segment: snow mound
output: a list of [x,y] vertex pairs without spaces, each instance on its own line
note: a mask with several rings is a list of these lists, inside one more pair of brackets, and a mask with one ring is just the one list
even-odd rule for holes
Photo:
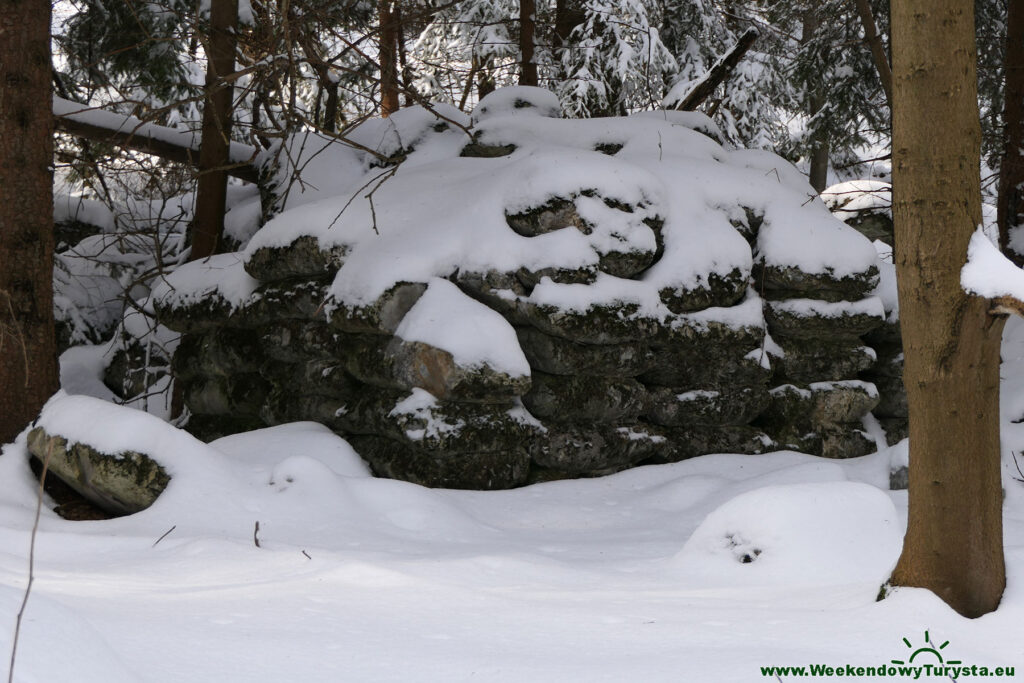
[[104,232],[112,232],[115,227],[115,216],[106,205],[98,201],[79,196],[62,193],[54,193],[54,222],[59,223],[70,221],[76,221],[97,227]]
[[431,132],[445,132],[453,123],[457,126],[467,126],[471,123],[469,117],[459,109],[447,103],[430,103],[430,109],[420,106],[403,108],[385,118],[373,118],[365,121],[344,134],[345,139],[372,150],[385,157],[390,157],[409,152],[420,145]]
[[836,217],[844,221],[858,216],[864,212],[882,213],[891,218],[892,212],[892,194],[891,183],[867,179],[858,179],[835,184],[825,189],[821,194],[821,198]]
[[783,586],[798,582],[804,585],[829,585],[866,582],[878,587],[887,579],[900,551],[903,530],[892,502],[886,494],[871,485],[852,482],[823,483],[769,486],[744,493],[730,500],[708,515],[673,560],[687,581],[709,587]]
[[961,271],[961,286],[966,292],[987,298],[1010,297],[1024,301],[1024,271],[1003,255],[980,227],[973,235],[968,245],[967,260]]
[[474,124],[488,118],[512,114],[525,114],[544,117],[557,118],[561,117],[561,106],[557,95],[547,89],[530,86],[517,86],[498,89],[490,93],[481,99],[474,110],[472,118]]
[[[36,590],[32,594],[20,631],[13,680],[17,683],[33,683],[47,681],[104,681],[108,683],[135,683],[141,679],[125,665],[121,657],[87,617]],[[0,642],[5,644],[8,652],[13,636],[14,616],[18,611],[24,594],[22,589],[0,584],[0,612],[6,616],[0,627]]]
[[229,457],[243,461],[249,466],[261,471],[274,468],[282,458],[301,457],[316,459],[331,472],[336,475],[348,477],[370,477],[370,471],[364,462],[346,441],[321,424],[313,422],[295,422],[223,437],[211,442],[209,446]]
[[457,364],[470,369],[486,366],[514,377],[530,376],[530,366],[519,345],[514,328],[498,313],[462,293],[457,286],[446,280],[433,278],[422,296],[404,317],[395,332],[396,336],[408,342],[421,342],[450,353]]
[[182,308],[210,299],[215,299],[226,303],[231,310],[235,310],[247,301],[254,293],[258,282],[247,274],[243,267],[243,260],[239,253],[227,253],[184,264],[158,281],[152,288],[152,297],[161,306],[168,309]]

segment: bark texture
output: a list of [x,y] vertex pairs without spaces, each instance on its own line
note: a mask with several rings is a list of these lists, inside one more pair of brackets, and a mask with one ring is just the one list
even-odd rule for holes
[[519,85],[538,86],[538,75],[537,66],[534,62],[534,40],[536,29],[535,17],[536,9],[536,0],[520,0],[520,39],[521,67]]
[[380,32],[379,39],[380,84],[381,92],[381,116],[386,117],[398,111],[401,105],[398,78],[398,28],[393,0],[379,0],[378,8]]
[[958,280],[969,240],[980,220],[980,128],[976,94],[976,66],[973,3],[968,0],[893,0],[892,9],[894,96],[893,118],[894,208],[897,275],[905,360],[904,375],[910,414],[909,522],[902,552],[891,583],[930,589],[962,615],[975,617],[996,609],[1005,584],[1002,536],[999,422],[999,353],[1003,319],[988,316],[988,301],[964,294]]
[[59,388],[53,314],[53,216],[52,191],[53,129],[50,88],[50,3],[43,2],[0,0],[0,180],[0,352],[0,443],[10,442],[38,413],[43,403]]
[[1005,97],[1004,104],[1005,146],[1000,171],[997,205],[997,219],[999,227],[1000,246],[1003,252],[1019,266],[1024,265],[1024,241],[1017,242],[1015,249],[1009,242],[1016,232],[1018,241],[1024,236],[1019,232],[1024,225],[1024,3],[1010,2],[1008,7],[1007,26],[1007,41],[1005,67]]
[[[826,189],[829,161],[830,141],[827,133],[821,128],[820,124],[811,136],[809,179],[811,186],[819,193]],[[808,86],[810,90],[807,103],[808,109],[807,113],[812,119],[820,115],[827,102],[824,80],[817,76]],[[805,44],[812,41],[821,24],[820,2],[813,1],[803,15],[801,42]]]
[[216,253],[223,234],[230,147],[233,89],[230,83],[222,80],[234,72],[236,43],[235,30],[238,13],[238,0],[212,0],[210,14],[209,58],[205,85],[206,93],[202,124],[202,132],[195,214],[193,221],[191,260],[196,260]]
[[869,0],[855,0],[855,5],[865,33],[865,39],[870,49],[873,61],[886,97],[886,101],[891,105],[892,97],[892,73],[891,68],[886,50],[878,31],[870,5]]

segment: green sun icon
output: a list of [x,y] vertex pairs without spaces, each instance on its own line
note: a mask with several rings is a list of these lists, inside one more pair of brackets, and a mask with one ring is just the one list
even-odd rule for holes
[[915,649],[911,642],[907,638],[903,638],[903,641],[907,647],[913,651],[908,661],[894,659],[890,661],[894,664],[902,665],[904,664],[913,663],[917,656],[923,654],[932,654],[937,658],[939,664],[945,664],[954,665],[961,664],[962,660],[953,660],[945,661],[940,651],[950,645],[948,640],[937,646],[932,642],[929,632],[925,630],[925,640],[926,646]]

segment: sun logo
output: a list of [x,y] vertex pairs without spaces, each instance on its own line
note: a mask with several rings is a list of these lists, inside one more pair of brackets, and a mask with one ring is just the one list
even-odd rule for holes
[[926,646],[915,649],[910,641],[904,637],[903,641],[907,647],[913,651],[908,661],[894,659],[890,661],[896,665],[912,664],[917,656],[924,654],[930,654],[935,656],[938,660],[938,664],[958,665],[963,662],[960,660],[953,660],[945,661],[940,651],[947,647],[949,643],[948,640],[944,642],[936,647],[932,641],[929,632],[925,631],[925,640]]

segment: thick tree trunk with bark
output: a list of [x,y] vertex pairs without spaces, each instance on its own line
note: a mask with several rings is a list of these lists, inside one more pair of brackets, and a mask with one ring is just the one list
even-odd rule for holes
[[50,9],[49,2],[0,0],[0,203],[0,395],[0,443],[8,443],[37,416],[42,405],[59,388],[53,309],[53,210],[52,197],[53,119],[51,114]]
[[519,85],[532,86],[538,86],[538,75],[537,66],[534,62],[534,41],[536,29],[535,17],[536,9],[536,0],[520,0],[520,41],[521,65]]
[[902,554],[892,577],[892,584],[928,588],[961,614],[974,618],[997,608],[1005,583],[1002,537],[999,414],[1000,341],[1004,318],[988,315],[988,301],[965,295],[958,281],[969,241],[981,218],[980,189],[980,128],[976,94],[976,66],[973,3],[969,0],[894,0],[892,6],[893,86],[893,166],[896,261],[905,362],[904,375],[910,414],[909,523]]
[[[997,220],[999,228],[1000,247],[1005,254],[1019,266],[1024,265],[1024,3],[1010,2],[1008,8],[1004,103],[1005,146],[1000,171],[997,205]],[[1015,247],[1011,247],[1010,241],[1015,236]]]
[[398,75],[398,36],[397,23],[394,15],[393,0],[379,0],[378,6],[379,22],[379,50],[381,101],[381,114],[384,118],[398,111],[400,106]]
[[234,73],[236,42],[235,31],[238,13],[238,0],[214,0],[211,4],[209,47],[205,100],[202,123],[200,155],[195,208],[192,230],[191,260],[201,259],[216,253],[223,234],[228,172],[226,168],[230,163],[230,138],[233,103],[233,87],[221,80]]

